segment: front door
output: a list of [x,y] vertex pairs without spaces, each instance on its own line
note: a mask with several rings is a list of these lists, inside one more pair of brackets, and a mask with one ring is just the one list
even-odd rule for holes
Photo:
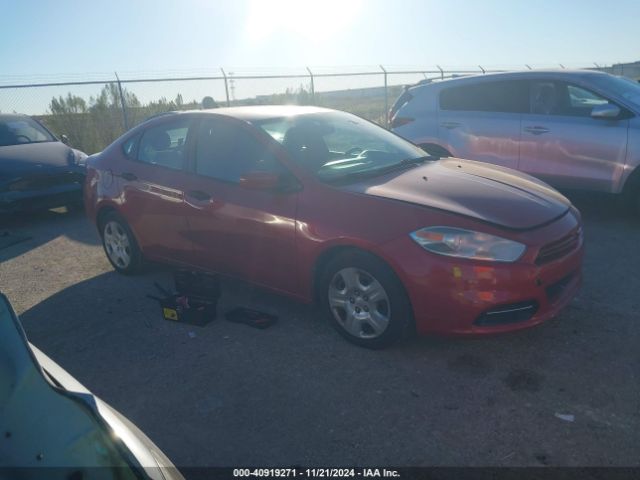
[[611,191],[614,184],[623,174],[627,145],[628,119],[597,119],[590,116],[593,106],[609,103],[608,99],[578,85],[552,80],[535,80],[530,82],[530,113],[523,115],[521,140],[520,169],[559,188],[574,188],[605,191]]
[[295,223],[297,203],[297,193],[277,190],[254,190],[240,186],[240,177],[249,172],[272,172],[283,176],[288,174],[263,139],[257,137],[246,124],[237,120],[224,118],[204,118],[199,125],[195,145],[193,171],[190,187],[185,193],[190,210],[188,220],[193,248],[192,263],[214,271],[234,276],[281,291],[293,292],[297,290],[295,280],[296,257],[295,252]]

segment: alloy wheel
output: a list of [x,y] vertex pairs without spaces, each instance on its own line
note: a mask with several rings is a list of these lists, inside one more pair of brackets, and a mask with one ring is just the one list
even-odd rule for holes
[[109,257],[114,264],[123,269],[127,269],[130,264],[132,259],[132,252],[130,239],[126,231],[120,223],[112,220],[106,223],[103,232],[103,239],[106,252]]

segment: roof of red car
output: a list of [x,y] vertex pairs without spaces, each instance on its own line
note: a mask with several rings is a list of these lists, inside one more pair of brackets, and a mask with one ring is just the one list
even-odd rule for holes
[[194,113],[223,115],[236,118],[247,121],[259,120],[269,118],[294,116],[317,113],[330,112],[334,110],[319,107],[311,106],[281,105],[261,105],[259,106],[248,106],[230,107],[202,110],[191,110],[183,113]]

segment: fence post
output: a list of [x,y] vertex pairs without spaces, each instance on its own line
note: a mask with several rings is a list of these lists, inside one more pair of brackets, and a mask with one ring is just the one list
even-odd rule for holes
[[438,65],[435,66],[437,67],[441,74],[441,80],[444,80],[444,72],[442,68]]
[[231,106],[230,105],[230,102],[228,85],[228,81],[227,76],[223,68],[220,68],[221,71],[224,79],[225,88],[226,100],[227,107]]
[[315,94],[314,77],[312,72],[309,67],[305,67],[309,74],[310,78],[310,91],[311,95],[312,103],[315,104]]
[[119,78],[117,72],[114,72],[117,81],[119,92],[122,111],[125,131],[128,131],[129,129],[128,121],[128,117],[126,109],[126,104],[120,79]]
[[388,129],[389,123],[389,116],[388,93],[388,75],[386,69],[381,65],[379,65],[383,73],[384,77],[384,87],[385,109],[384,113],[385,123],[385,127],[387,127]]

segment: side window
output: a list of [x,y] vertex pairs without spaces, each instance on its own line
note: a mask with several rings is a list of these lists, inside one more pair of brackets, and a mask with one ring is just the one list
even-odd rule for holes
[[595,106],[610,103],[604,98],[595,93],[577,86],[568,84],[567,86],[570,106],[573,108],[588,109],[589,111]]
[[609,104],[608,100],[593,92],[571,84],[566,84],[566,102],[563,106],[562,110],[565,115],[585,117],[589,117],[594,107],[600,105]]
[[224,181],[238,183],[242,175],[248,172],[259,171],[278,173],[283,173],[284,169],[280,165],[273,154],[247,131],[238,125],[226,120],[213,119],[203,121],[199,129],[196,148],[196,173]]
[[473,111],[507,113],[523,113],[528,111],[526,83],[522,81],[498,81],[494,82],[486,82],[445,89],[440,94],[440,109],[455,111]]
[[578,86],[569,83],[542,80],[531,82],[530,95],[531,112],[535,114],[584,117],[590,116],[592,110],[595,106],[609,103],[608,100],[595,93]]
[[547,115],[558,114],[559,110],[559,90],[555,82],[549,81],[531,81],[530,96],[530,109],[533,114]]
[[188,119],[179,119],[179,120],[168,122],[164,122],[160,125],[148,128],[143,134],[139,144],[137,156],[138,160],[146,163],[163,166],[169,168],[179,170],[183,168],[186,151],[186,143],[189,127],[189,123]]

